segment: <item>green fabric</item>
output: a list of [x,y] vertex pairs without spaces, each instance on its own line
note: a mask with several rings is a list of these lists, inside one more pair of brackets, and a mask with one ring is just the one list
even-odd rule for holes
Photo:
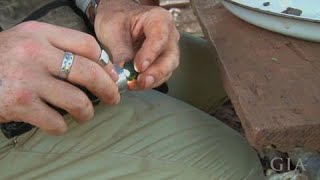
[[226,94],[223,88],[217,65],[217,56],[213,49],[206,40],[192,36],[186,33],[182,33],[180,42],[181,62],[179,67],[174,73],[172,77],[168,82],[169,88],[169,95],[176,98],[188,103],[206,112],[211,113],[215,111],[217,107],[223,103],[226,99]]
[[[0,179],[124,179],[136,179],[140,180],[167,179],[197,180],[222,179],[230,180],[249,179],[258,180],[263,179],[262,169],[255,152],[240,135],[205,113],[182,102],[154,91],[128,92],[122,95],[122,101],[120,105],[110,107],[101,105],[95,108],[95,117],[87,124],[79,125],[69,117],[65,117],[70,127],[68,133],[59,137],[49,136],[36,129],[17,138],[17,143],[0,135]],[[169,82],[169,95],[182,100],[207,112],[211,112],[224,100],[225,96],[220,80],[215,62],[215,54],[211,54],[207,41],[183,34],[180,42],[181,52],[181,65]],[[53,0],[0,0],[0,25],[5,29],[13,26],[36,9]],[[70,7],[60,7],[50,12],[39,20],[46,22],[83,31],[87,31],[82,19],[71,11]]]
[[1,171],[0,179],[119,179],[123,180],[130,179],[144,180],[163,179],[203,180],[216,179],[236,180],[243,179],[251,179],[256,180],[263,179],[261,167],[255,152],[240,135],[217,120],[206,114],[186,104],[155,91],[145,92],[128,92],[123,95],[121,104],[116,106],[96,106],[96,114],[93,120],[86,124],[80,125],[70,118],[66,117],[70,129],[64,136],[56,137],[47,135],[39,130],[27,133],[17,139],[18,143],[14,146],[13,140],[7,140],[0,136],[0,167]]

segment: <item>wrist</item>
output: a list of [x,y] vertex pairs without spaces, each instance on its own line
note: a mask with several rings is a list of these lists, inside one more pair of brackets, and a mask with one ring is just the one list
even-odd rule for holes
[[[98,7],[101,5],[99,4],[104,4],[105,6],[109,6],[110,5],[112,7],[118,5],[130,3],[140,4],[140,0],[90,0],[90,4],[89,2],[85,10],[85,13],[87,17],[93,25],[97,14],[98,14]],[[106,4],[107,2],[107,5]]]

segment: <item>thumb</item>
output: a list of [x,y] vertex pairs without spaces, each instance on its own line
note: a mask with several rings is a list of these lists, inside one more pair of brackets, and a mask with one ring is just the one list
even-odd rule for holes
[[109,52],[114,63],[117,63],[131,60],[134,56],[131,34],[128,30],[129,29],[121,26],[122,25],[117,25],[113,24],[113,26],[109,26],[109,28],[106,28],[101,38],[99,38],[102,43]]

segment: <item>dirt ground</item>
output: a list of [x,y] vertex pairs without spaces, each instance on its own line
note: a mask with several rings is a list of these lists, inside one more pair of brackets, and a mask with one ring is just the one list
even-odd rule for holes
[[177,28],[182,32],[187,32],[197,36],[203,37],[204,36],[202,30],[198,21],[196,17],[193,13],[192,9],[189,7],[185,8],[174,8],[170,9],[170,10],[174,17],[176,24]]

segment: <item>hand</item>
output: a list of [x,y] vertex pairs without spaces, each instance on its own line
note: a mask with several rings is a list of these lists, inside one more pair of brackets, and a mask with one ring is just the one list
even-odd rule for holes
[[[137,86],[131,88],[138,89],[144,89],[157,87],[170,78],[174,69],[176,69],[179,63],[179,50],[178,43],[180,36],[172,20],[171,14],[167,11],[159,7],[147,6],[138,5],[131,0],[102,0],[98,7],[95,22],[95,30],[98,38],[107,49],[111,52],[114,62],[118,63],[134,59],[134,62],[136,70],[141,73],[138,78],[138,82]],[[141,47],[136,53],[134,46],[139,43],[143,45]]]
[[[9,30],[0,33],[0,122],[1,123],[9,122],[13,120],[20,120],[38,127],[51,134],[57,135],[66,132],[67,126],[62,116],[56,111],[47,105],[48,103],[65,110],[75,118],[78,122],[85,122],[92,118],[94,111],[91,103],[85,93],[72,84],[79,85],[85,87],[96,95],[104,102],[110,104],[115,104],[119,102],[119,95],[117,86],[107,72],[111,67],[106,67],[106,71],[95,62],[99,58],[101,49],[95,39],[91,36],[80,32],[43,23],[33,22],[28,22],[19,25]],[[73,66],[66,82],[58,78],[65,50],[75,54]]]

